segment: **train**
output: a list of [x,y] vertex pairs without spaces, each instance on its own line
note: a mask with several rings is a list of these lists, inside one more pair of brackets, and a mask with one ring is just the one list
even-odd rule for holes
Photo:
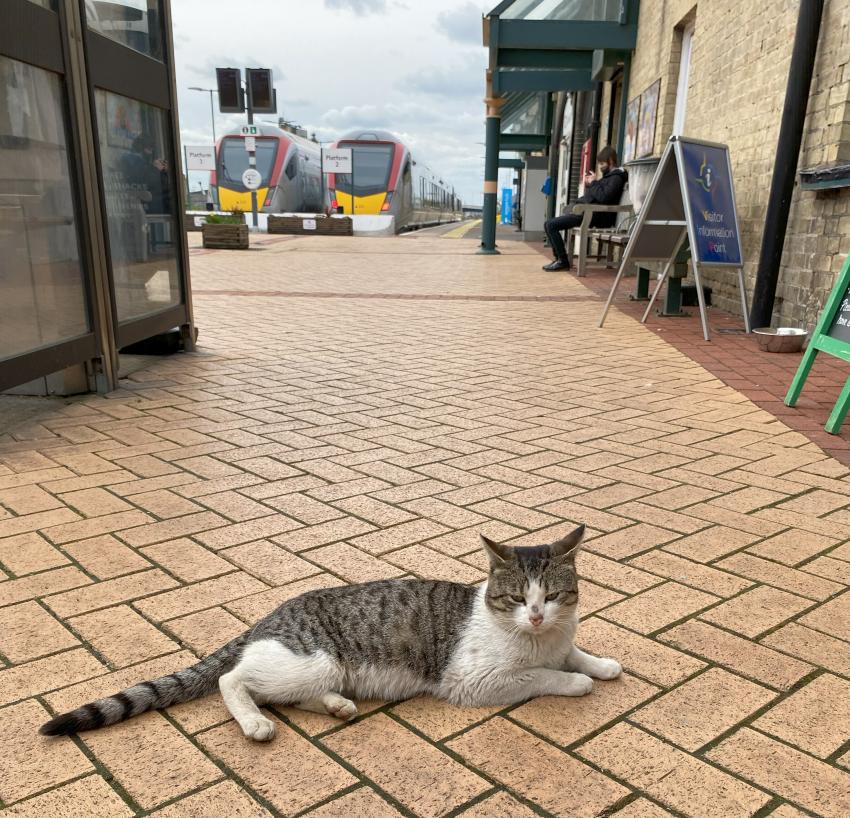
[[462,219],[462,203],[452,187],[426,166],[416,161],[404,143],[386,130],[360,130],[349,133],[333,144],[332,148],[352,148],[353,174],[328,174],[328,193],[331,211],[361,215],[391,215],[395,217],[395,227],[398,232]]
[[[353,174],[327,174],[325,187],[322,177],[320,145],[314,141],[269,124],[259,124],[256,138],[256,168],[263,178],[257,193],[258,211],[266,213],[332,213],[394,216],[396,232],[463,219],[462,203],[452,187],[426,166],[416,161],[404,143],[387,131],[375,130],[351,132],[333,144],[332,148],[352,148]],[[223,211],[251,211],[251,191],[244,186],[241,176],[249,166],[244,134],[234,130],[220,139],[216,147],[216,169],[210,175],[210,190],[214,206]]]
[[[325,211],[321,165],[321,149],[317,142],[268,124],[258,124],[256,138],[256,168],[263,178],[257,193],[258,211],[268,213],[301,212],[316,213]],[[216,170],[211,172],[210,187],[212,200],[218,209],[226,211],[241,210],[247,213],[251,211],[251,192],[243,185],[242,176],[249,165],[244,136],[239,130],[222,136],[216,147]]]

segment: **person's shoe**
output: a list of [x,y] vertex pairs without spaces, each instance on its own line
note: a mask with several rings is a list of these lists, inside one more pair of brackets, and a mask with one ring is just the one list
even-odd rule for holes
[[567,270],[571,269],[569,262],[565,259],[556,259],[548,264],[543,266],[543,271],[556,271]]

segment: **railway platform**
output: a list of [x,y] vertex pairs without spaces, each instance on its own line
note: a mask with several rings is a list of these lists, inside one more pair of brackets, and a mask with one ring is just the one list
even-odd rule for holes
[[[800,423],[730,374],[743,348],[703,356],[682,322],[674,331],[640,325],[622,301],[599,331],[604,273],[586,279],[542,272],[540,248],[499,236],[499,256],[481,256],[472,222],[393,238],[253,236],[247,252],[206,250],[190,235],[193,300],[200,335],[195,353],[131,362],[116,392],[59,400],[0,398],[0,805],[9,816],[59,815],[71,803],[80,816],[450,816],[692,818],[843,816],[850,813],[850,469],[838,441],[829,455],[812,423]],[[71,739],[47,740],[35,732],[50,714],[192,663],[290,597],[313,588],[408,574],[480,583],[486,568],[477,533],[523,545],[548,541],[582,521],[590,531],[581,558],[581,646],[622,660],[626,673],[580,699],[540,699],[511,708],[463,709],[425,698],[404,702],[363,701],[352,724],[288,708],[273,708],[279,734],[269,746],[246,742],[215,695]]]

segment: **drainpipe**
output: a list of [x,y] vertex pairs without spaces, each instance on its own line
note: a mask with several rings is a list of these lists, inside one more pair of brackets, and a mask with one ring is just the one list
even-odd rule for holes
[[625,138],[627,108],[628,104],[632,56],[630,51],[625,57],[623,67],[623,77],[621,97],[620,114],[617,135],[617,151],[621,165],[624,160],[623,149]]
[[783,248],[806,114],[810,86],[817,49],[824,0],[801,0],[789,70],[786,93],[769,196],[750,318],[753,327],[763,327],[771,324]]

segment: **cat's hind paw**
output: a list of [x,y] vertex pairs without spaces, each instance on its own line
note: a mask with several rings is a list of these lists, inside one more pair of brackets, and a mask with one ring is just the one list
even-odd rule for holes
[[356,717],[358,713],[357,705],[352,701],[344,697],[337,694],[328,694],[323,701],[329,714],[341,720],[348,721]]

